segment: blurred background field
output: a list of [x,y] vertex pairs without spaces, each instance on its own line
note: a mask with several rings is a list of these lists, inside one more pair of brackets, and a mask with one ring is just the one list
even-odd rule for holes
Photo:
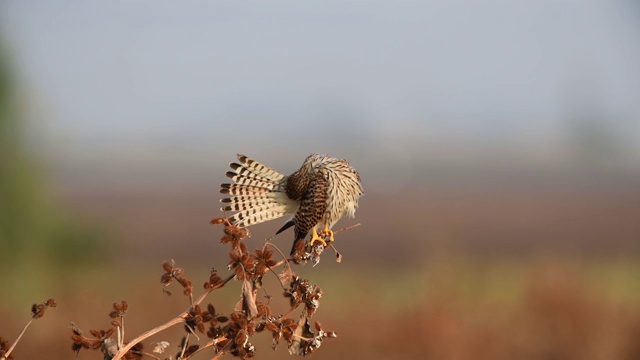
[[[363,225],[339,234],[336,245],[345,259],[338,265],[327,252],[319,266],[298,269],[325,290],[316,318],[339,335],[314,354],[314,358],[537,359],[640,359],[640,85],[640,6],[633,1],[341,2],[124,2],[16,1],[0,2],[0,257],[0,336],[13,340],[29,317],[30,304],[54,297],[60,306],[35,323],[15,352],[16,359],[71,358],[70,321],[84,329],[108,327],[112,302],[128,300],[127,335],[137,334],[178,314],[187,302],[180,296],[164,297],[159,280],[162,262],[174,258],[196,285],[205,281],[212,266],[226,274],[227,248],[218,243],[222,232],[208,221],[220,215],[218,187],[236,153],[243,153],[284,172],[293,172],[311,151],[347,158],[361,173],[366,193],[355,220],[342,220],[337,226]],[[217,308],[230,311],[241,291],[236,283],[211,297]],[[253,227],[249,247],[256,247],[280,227],[279,221]],[[272,352],[268,336],[256,336],[257,356],[268,359],[288,356],[284,348]],[[153,340],[172,340],[171,353],[175,353],[178,330]],[[290,232],[273,240],[285,250],[291,245]],[[98,359],[100,354],[85,352],[79,358]]]

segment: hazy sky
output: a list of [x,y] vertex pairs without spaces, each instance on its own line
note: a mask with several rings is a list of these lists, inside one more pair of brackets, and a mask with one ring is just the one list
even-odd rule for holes
[[66,156],[124,158],[132,154],[202,160],[221,150],[225,155],[240,151],[251,153],[294,151],[299,158],[312,151],[335,153],[347,157],[410,153],[421,159],[442,151],[445,158],[467,157],[471,153],[507,153],[544,159],[555,156],[571,129],[564,120],[578,109],[587,114],[596,113],[628,143],[634,157],[640,159],[640,22],[639,10],[629,1],[317,1],[160,1],[156,0],[100,1],[37,1],[7,0],[0,2],[0,22],[27,93],[33,126],[53,151]]

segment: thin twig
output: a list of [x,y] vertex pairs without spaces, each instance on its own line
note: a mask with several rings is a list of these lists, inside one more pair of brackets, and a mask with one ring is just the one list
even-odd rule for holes
[[121,330],[120,326],[118,326],[116,327],[117,335],[117,347],[119,350],[122,346],[123,342],[122,338],[123,339],[121,332]]
[[2,359],[7,359],[19,341],[35,318],[33,317],[32,317],[29,322],[25,325],[23,329],[14,342],[5,354]]
[[346,227],[344,227],[338,230],[334,231],[334,234],[339,232],[344,231],[357,227],[361,225],[361,223],[359,223]]
[[185,327],[190,331],[186,333],[188,334],[186,335],[190,335],[190,334],[196,337],[197,342],[198,341],[201,339],[197,336],[196,329],[192,327],[192,326],[187,323],[185,323]]
[[[186,333],[188,334],[185,337],[185,339],[183,345],[182,350],[178,358],[178,359],[182,359],[186,350],[188,345],[188,341],[189,339],[190,333]],[[192,327],[189,327],[190,331],[194,331],[190,328]]]
[[[292,272],[292,269],[287,257],[284,254],[276,245],[266,240],[264,246],[266,247],[267,245],[273,247],[282,257],[284,259],[276,263],[273,267],[273,268],[277,268],[278,267],[284,263],[287,268],[288,272]],[[285,285],[282,279],[273,271],[272,267],[269,267],[269,268],[279,280],[280,283],[284,290],[285,289],[286,289]]]
[[124,315],[121,315],[120,318],[120,326],[121,334],[120,343],[118,344],[118,348],[122,348],[122,347],[124,344],[124,334],[125,336],[124,327]]

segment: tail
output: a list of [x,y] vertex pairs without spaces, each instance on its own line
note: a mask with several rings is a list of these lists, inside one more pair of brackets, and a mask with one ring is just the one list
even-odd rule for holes
[[222,184],[220,192],[231,196],[220,200],[226,205],[222,207],[222,211],[239,211],[228,219],[237,226],[244,227],[279,218],[286,215],[294,214],[298,207],[298,202],[289,198],[285,193],[286,175],[243,155],[238,154],[239,163],[230,163],[232,170],[226,173],[227,177],[233,180],[234,184]]

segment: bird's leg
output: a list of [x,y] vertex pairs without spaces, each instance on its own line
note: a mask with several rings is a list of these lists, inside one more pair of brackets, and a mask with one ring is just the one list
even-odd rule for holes
[[322,231],[321,232],[322,236],[325,237],[328,235],[329,235],[329,242],[333,242],[334,240],[334,232],[327,227],[329,226],[325,224],[325,225]]
[[320,237],[316,231],[315,227],[313,227],[312,230],[312,237],[310,241],[310,245],[313,246],[316,241],[321,243],[325,248],[327,245],[326,241],[321,237]]

